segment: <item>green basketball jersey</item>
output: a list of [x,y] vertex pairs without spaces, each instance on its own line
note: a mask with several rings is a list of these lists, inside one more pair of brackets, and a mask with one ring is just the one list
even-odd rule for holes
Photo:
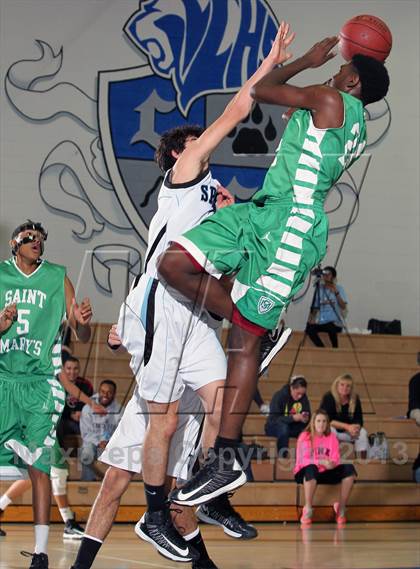
[[254,195],[253,200],[258,203],[264,202],[268,199],[288,199],[301,207],[322,207],[330,189],[346,169],[360,156],[366,144],[366,130],[363,105],[359,99],[340,91],[344,104],[344,122],[340,128],[319,129],[314,126],[310,110],[299,109],[293,113],[285,130],[273,162],[266,175],[262,189]]
[[13,303],[17,304],[17,319],[7,331],[0,336],[0,378],[33,379],[43,376],[54,376],[61,367],[61,344],[59,330],[65,314],[65,291],[64,284],[66,271],[65,267],[44,260],[30,276],[25,274],[17,267],[14,257],[0,263],[0,308]]

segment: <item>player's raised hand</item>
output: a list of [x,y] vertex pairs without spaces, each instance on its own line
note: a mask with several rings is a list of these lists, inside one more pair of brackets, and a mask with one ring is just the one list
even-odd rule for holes
[[0,311],[0,333],[2,333],[9,329],[12,324],[17,318],[17,311],[16,302],[7,306]]
[[216,206],[217,210],[227,206],[233,205],[235,202],[235,200],[232,194],[225,188],[221,185],[219,184],[217,188]]
[[81,325],[85,325],[89,324],[92,318],[93,314],[92,309],[89,298],[85,297],[79,305],[74,297],[72,300],[72,310],[75,320]]
[[303,56],[306,62],[308,67],[315,68],[320,66],[324,64],[335,56],[337,52],[331,51],[339,42],[339,37],[335,36],[331,36],[333,37],[328,37],[317,43],[307,52]]
[[266,56],[272,60],[273,65],[278,65],[283,63],[290,59],[293,55],[288,50],[289,45],[292,43],[295,37],[295,33],[290,31],[290,26],[287,22],[282,21],[276,36],[269,54],[270,55]]

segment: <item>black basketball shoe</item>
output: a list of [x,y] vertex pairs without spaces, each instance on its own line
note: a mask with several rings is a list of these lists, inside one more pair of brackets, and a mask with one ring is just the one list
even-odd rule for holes
[[225,533],[231,537],[238,539],[248,540],[256,538],[258,533],[255,527],[245,521],[237,511],[231,506],[227,493],[206,504],[202,504],[197,508],[196,513],[198,519],[206,523],[222,527]]
[[165,557],[174,561],[183,562],[190,562],[199,558],[198,552],[185,541],[175,528],[170,517],[169,506],[163,510],[152,512],[146,512],[136,525],[135,530],[136,535],[142,539],[152,544],[159,553]]
[[261,376],[267,369],[273,359],[286,344],[290,338],[292,331],[291,329],[282,327],[273,331],[267,331],[263,337],[262,336],[260,351],[260,359],[259,376]]
[[82,539],[84,535],[84,531],[83,527],[78,524],[75,519],[69,519],[65,524],[63,534],[63,539],[74,539],[78,540]]
[[25,557],[31,557],[32,559],[29,569],[49,569],[48,557],[46,554],[42,553],[39,554],[27,552],[25,551],[21,551],[21,555]]
[[191,506],[198,505],[208,502],[221,495],[234,490],[245,484],[248,478],[236,458],[231,462],[227,462],[223,460],[223,453],[219,456],[213,452],[205,462],[203,466],[182,488],[173,490],[168,498],[174,502],[183,505]]

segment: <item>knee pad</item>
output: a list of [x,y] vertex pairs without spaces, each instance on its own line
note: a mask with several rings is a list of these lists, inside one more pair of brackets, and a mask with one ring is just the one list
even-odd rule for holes
[[67,494],[67,483],[68,473],[67,469],[63,469],[52,466],[50,475],[53,495],[56,496],[61,496]]

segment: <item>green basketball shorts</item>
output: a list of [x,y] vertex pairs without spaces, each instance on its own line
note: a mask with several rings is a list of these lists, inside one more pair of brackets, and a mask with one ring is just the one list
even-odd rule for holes
[[267,329],[273,329],[277,327],[283,311],[302,286],[310,270],[319,263],[325,254],[328,231],[328,219],[321,207],[307,208],[293,204],[290,200],[270,200],[261,205],[251,202],[223,208],[177,239],[176,243],[186,250],[205,271],[213,275],[237,273],[231,295],[232,299],[241,315],[254,324]]
[[53,377],[49,378],[42,377],[38,379],[16,378],[8,378],[0,377],[0,476],[11,477],[8,473],[24,468],[29,465],[49,474],[52,462],[56,460],[56,452],[54,448],[56,440],[56,426],[64,406],[65,398],[65,392],[60,382]]

